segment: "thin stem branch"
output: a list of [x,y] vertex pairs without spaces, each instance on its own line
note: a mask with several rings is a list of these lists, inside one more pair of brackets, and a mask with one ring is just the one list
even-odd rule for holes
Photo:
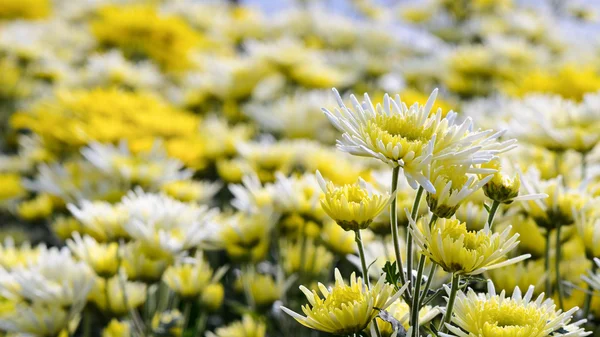
[[487,222],[490,229],[491,230],[495,215],[500,205],[500,202],[494,200],[490,209],[488,216]]
[[449,295],[448,302],[446,308],[446,312],[438,330],[441,332],[447,331],[446,327],[446,323],[450,323],[452,315],[453,308],[458,290],[460,279],[460,275],[456,274],[452,275],[451,291]]
[[433,278],[437,269],[437,264],[433,263],[432,263],[428,274],[428,278],[424,289],[422,293],[422,295],[419,301],[419,310],[420,310],[426,297],[428,296],[429,289],[430,289]]
[[547,296],[550,296],[551,292],[551,288],[550,267],[550,231],[551,230],[547,229],[545,239],[545,256],[544,265],[546,277],[545,282],[545,292]]
[[[583,319],[587,319],[590,313],[593,293],[593,289],[589,284],[587,290],[587,292],[585,298],[584,306],[583,311]],[[593,274],[595,273],[597,269],[597,265],[594,263],[592,263],[592,267],[591,272]]]
[[561,240],[560,236],[562,224],[558,224],[556,230],[556,239],[555,244],[556,242],[555,252],[556,250],[555,259],[555,266],[556,284],[556,288],[558,296],[559,307],[561,310],[564,308],[563,303],[563,294],[561,282],[560,268],[561,248]]
[[[407,230],[407,241],[406,239],[407,245],[407,280],[412,281],[412,274],[413,268],[412,270],[413,258],[413,240],[411,235],[410,230]],[[419,186],[412,208],[411,213],[411,218],[416,221],[416,219],[418,212],[421,198],[425,189],[421,186]]]
[[[357,244],[359,252],[359,256],[361,261],[363,279],[368,288],[370,289],[370,278],[368,272],[368,267],[367,267],[363,244],[361,235],[360,230],[355,230],[355,240]],[[373,320],[373,322],[377,336],[377,337],[381,337],[381,334],[375,317]]]
[[245,267],[241,276],[242,278],[242,284],[247,304],[250,308],[254,310],[255,308],[255,302],[251,292],[251,288],[248,277],[249,277],[250,271],[250,267],[249,265],[245,265]]
[[425,255],[421,254],[420,260],[418,266],[417,277],[415,281],[415,285],[413,295],[413,301],[411,311],[411,317],[410,321],[413,328],[412,331],[412,337],[418,337],[419,335],[418,330],[419,332],[419,312],[420,292],[422,277],[423,272],[425,263]]
[[390,220],[392,236],[393,243],[396,261],[400,274],[400,279],[403,285],[407,282],[404,274],[404,270],[401,255],[399,241],[398,229],[397,208],[397,187],[400,167],[394,167],[392,174],[392,182],[391,186],[392,200],[390,206]]
[[185,301],[184,307],[184,311],[183,315],[184,317],[183,326],[183,330],[184,332],[189,324],[191,311],[193,303],[194,302],[187,300],[189,301]]

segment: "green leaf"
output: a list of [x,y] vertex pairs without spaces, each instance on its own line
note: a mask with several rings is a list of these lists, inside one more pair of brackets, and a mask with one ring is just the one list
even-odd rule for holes
[[382,269],[385,274],[386,279],[386,283],[393,285],[396,289],[397,291],[399,288],[399,284],[400,274],[397,267],[396,262],[391,263],[388,260]]

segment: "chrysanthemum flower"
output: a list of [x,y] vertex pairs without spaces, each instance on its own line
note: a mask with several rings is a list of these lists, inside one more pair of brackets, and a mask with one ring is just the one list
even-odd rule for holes
[[[390,305],[386,310],[392,317],[399,321],[407,331],[410,327],[409,323],[410,319],[410,307],[404,300],[400,298]],[[428,323],[443,311],[438,307],[425,306],[419,310],[419,325],[424,325]],[[393,335],[394,331],[392,324],[385,322],[379,318],[377,318],[378,326],[382,337],[390,337]]]
[[163,276],[163,280],[168,287],[183,298],[192,299],[198,296],[201,292],[211,281],[213,274],[213,270],[204,258],[201,252],[198,252],[194,258],[186,258],[167,268]]
[[559,225],[569,225],[575,222],[575,214],[583,209],[587,201],[587,196],[581,191],[573,190],[565,188],[562,176],[548,180],[542,180],[538,171],[534,169],[530,169],[526,174],[521,176],[522,188],[526,194],[538,194],[542,193],[549,196],[546,198],[529,200],[520,204],[528,215],[534,219],[538,226],[548,229],[553,229]]
[[529,254],[523,255],[506,260],[506,255],[518,245],[518,233],[509,238],[512,226],[508,226],[500,233],[492,233],[487,223],[483,230],[475,231],[467,230],[466,224],[454,219],[437,219],[430,228],[426,218],[420,218],[418,224],[411,220],[410,230],[414,237],[415,241],[424,254],[448,272],[466,275],[477,275],[489,270],[505,266],[529,258]]
[[207,332],[207,337],[236,337],[240,336],[253,337],[265,337],[266,333],[267,327],[265,323],[254,319],[251,315],[244,315],[241,321],[237,321],[227,326],[220,327],[216,329],[214,333],[210,332]]
[[395,293],[393,286],[385,283],[385,276],[381,276],[376,284],[368,289],[361,278],[351,274],[349,286],[345,283],[338,269],[335,269],[335,285],[329,289],[319,282],[319,289],[322,293],[322,297],[315,291],[311,291],[303,286],[299,286],[309,301],[309,305],[302,306],[302,310],[306,315],[305,317],[285,307],[281,307],[284,311],[303,325],[309,328],[339,335],[346,335],[359,332],[365,329],[368,325],[378,314],[379,310],[384,310],[400,297],[407,285]]
[[440,333],[444,337],[470,337],[474,336],[489,337],[540,337],[555,336],[576,337],[588,335],[592,332],[586,332],[580,326],[586,320],[570,323],[572,316],[579,308],[575,307],[566,312],[556,311],[554,301],[549,298],[545,300],[543,294],[532,301],[533,297],[534,287],[530,286],[527,292],[523,295],[518,287],[513,291],[512,297],[506,297],[504,291],[497,295],[493,283],[488,281],[488,294],[478,294],[470,288],[467,293],[459,292],[453,310],[452,324],[445,325],[452,334]]
[[128,213],[125,207],[119,204],[113,205],[104,201],[83,201],[78,205],[68,203],[67,208],[83,228],[81,229],[98,241],[102,242],[111,241],[115,241],[122,238],[129,238],[129,234],[125,231],[124,226],[128,219]]
[[391,194],[378,194],[363,180],[359,178],[359,182],[351,185],[336,186],[331,182],[326,182],[318,170],[317,173],[317,180],[324,194],[321,200],[321,205],[326,213],[340,226],[347,231],[353,231],[367,228],[374,218],[388,206],[391,200]]
[[313,239],[307,239],[304,249],[301,241],[294,242],[282,241],[280,244],[282,259],[281,265],[288,276],[295,273],[308,277],[314,277],[323,274],[324,271],[329,271],[333,262],[334,258],[333,254],[328,251],[324,246],[317,245]]
[[73,316],[68,309],[57,305],[52,305],[36,303],[31,305],[23,302],[16,305],[13,311],[0,315],[0,329],[9,332],[15,333],[26,336],[58,336],[63,329],[67,329]]
[[429,192],[435,193],[435,189],[428,176],[429,166],[434,160],[447,161],[449,165],[468,165],[484,163],[492,159],[495,154],[507,151],[514,147],[514,140],[500,142],[496,141],[504,132],[480,131],[473,131],[472,119],[468,118],[460,124],[456,124],[456,113],[450,111],[444,118],[440,109],[434,114],[429,114],[437,95],[437,90],[434,90],[424,106],[416,103],[408,108],[397,95],[392,101],[386,94],[382,104],[373,105],[367,94],[362,105],[352,94],[350,98],[355,111],[350,110],[344,103],[340,95],[336,92],[339,108],[333,112],[323,109],[330,122],[342,133],[342,140],[337,140],[338,148],[354,155],[376,158],[394,167],[401,167],[409,183],[415,189],[419,183]]
[[108,279],[100,278],[96,279],[96,284],[89,297],[90,302],[94,303],[97,308],[106,313],[116,316],[123,316],[128,314],[130,309],[137,309],[146,301],[147,287],[146,283],[128,281],[124,274],[119,274]]
[[[574,213],[575,217],[575,223],[579,236],[582,240],[586,255],[589,259],[593,259],[595,257],[600,256],[600,218],[597,209],[590,210],[583,210]],[[591,204],[595,204],[593,201]]]
[[218,182],[186,180],[177,180],[166,183],[160,187],[161,191],[171,197],[184,202],[196,202],[204,204],[209,204],[217,193],[222,188],[222,184]]
[[273,219],[271,219],[269,214],[262,213],[256,214],[238,213],[224,219],[220,233],[220,245],[224,248],[231,259],[242,262],[258,262],[263,260],[267,254],[270,242],[270,238],[269,234],[273,224]]
[[176,309],[167,311],[156,313],[152,319],[151,324],[152,334],[156,336],[167,337],[178,337],[182,336],[183,330],[185,329],[184,324],[187,324],[186,319],[182,313]]
[[[589,275],[583,275],[581,278],[595,290],[600,292],[600,273],[591,271],[590,270]],[[598,258],[594,258],[594,263],[596,264],[596,268],[600,268],[600,259]]]
[[494,283],[496,289],[506,291],[509,296],[516,287],[525,289],[533,286],[540,292],[542,291],[544,282],[548,275],[545,274],[544,263],[543,259],[534,260],[529,260],[520,262],[498,269],[491,270],[484,275],[488,276]]
[[519,196],[519,192],[521,185],[521,179],[520,175],[516,174],[512,177],[501,171],[502,166],[501,165],[500,159],[493,159],[492,161],[482,164],[480,168],[487,169],[493,169],[497,171],[492,174],[492,179],[487,182],[482,188],[486,196],[492,200],[500,203],[509,204],[515,201],[524,200],[533,200],[547,198],[547,195],[543,193],[528,194]]
[[79,260],[83,261],[87,264],[101,277],[109,277],[115,275],[119,266],[118,255],[119,244],[115,242],[109,243],[99,243],[91,237],[86,235],[82,237],[79,233],[75,232],[72,239],[68,240],[66,242],[71,251]]
[[435,193],[428,192],[426,198],[428,204],[431,212],[441,218],[451,218],[465,199],[485,185],[489,181],[493,178],[489,175],[479,180],[473,175],[466,174],[469,170],[469,166],[461,165],[455,165],[449,166],[443,165],[439,165],[432,168],[432,173],[431,175],[435,189]]
[[130,192],[122,199],[121,203],[126,209],[130,219],[123,226],[130,236],[138,240],[147,246],[173,253],[208,243],[216,238],[216,224],[212,221],[217,211],[206,206],[180,202],[162,194],[145,193],[140,188]]

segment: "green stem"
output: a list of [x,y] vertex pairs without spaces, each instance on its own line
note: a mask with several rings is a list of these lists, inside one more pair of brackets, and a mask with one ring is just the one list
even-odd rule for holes
[[201,310],[201,311],[198,318],[197,323],[194,330],[193,337],[199,337],[204,335],[205,330],[208,317],[208,314],[203,310]]
[[491,230],[495,215],[500,205],[500,202],[495,200],[494,200],[490,209],[488,216],[487,222],[490,229]]
[[[589,284],[588,286],[588,292],[586,293],[583,312],[583,319],[587,319],[590,313],[593,293],[593,289]],[[597,265],[594,263],[592,263],[592,267],[591,272],[594,275],[597,269]]]
[[425,262],[425,255],[421,254],[418,267],[417,276],[415,281],[415,285],[413,295],[413,302],[411,310],[411,316],[410,323],[413,328],[412,331],[412,337],[418,337],[419,325],[419,312],[420,292],[422,276],[424,268]]
[[423,302],[428,295],[429,290],[436,271],[438,266],[434,263],[432,263],[431,267],[428,274],[428,278],[424,289],[421,297],[419,301],[419,310],[421,309]]
[[562,225],[558,224],[556,230],[556,245],[555,264],[556,286],[557,294],[558,292],[559,308],[561,310],[564,308],[563,303],[563,294],[561,282],[560,268],[561,246],[561,241],[560,234]]
[[254,299],[251,292],[251,287],[248,278],[248,276],[250,272],[250,266],[246,265],[241,276],[242,278],[242,283],[244,290],[244,292],[248,306],[252,309],[254,310],[255,308],[255,304]]
[[110,299],[109,282],[109,278],[104,278],[105,287],[104,288],[104,292],[106,303],[106,309],[108,313],[110,313],[112,312]]
[[[355,240],[358,247],[362,270],[363,279],[368,289],[370,289],[370,279],[368,273],[368,267],[367,267],[363,244],[361,235],[360,230],[355,230]],[[373,322],[377,336],[382,337],[375,317]]]
[[545,258],[544,265],[546,278],[545,283],[545,292],[547,296],[550,296],[551,292],[550,266],[550,231],[551,230],[547,229],[545,239],[545,245],[546,243],[545,252]]
[[92,316],[89,310],[87,308],[84,312],[83,333],[83,337],[90,337],[91,335],[91,324]]
[[359,256],[361,261],[361,264],[363,279],[368,288],[369,286],[370,288],[370,279],[368,273],[368,269],[365,256],[363,243],[362,242],[362,237],[360,231],[361,230],[356,230],[355,233],[355,241],[357,244],[359,252]]
[[446,308],[446,312],[439,328],[437,329],[441,332],[447,331],[446,327],[446,323],[450,323],[452,315],[453,308],[458,290],[460,279],[460,275],[456,274],[452,275],[451,291],[449,295],[448,302]]
[[[412,274],[413,268],[412,270],[413,256],[413,240],[411,235],[410,230],[407,230],[407,241],[406,239],[407,245],[407,278],[409,281],[412,280]],[[415,221],[417,216],[421,198],[425,189],[421,186],[419,186],[412,208],[411,214],[411,218]]]
[[392,174],[392,182],[391,186],[392,200],[390,206],[390,218],[392,237],[393,242],[396,261],[397,265],[399,269],[400,279],[403,285],[406,283],[406,278],[405,278],[403,265],[401,257],[399,241],[398,229],[397,208],[397,200],[396,202],[397,194],[397,187],[400,167],[394,167]]
[[581,179],[582,181],[585,180],[586,176],[586,153],[581,153]]
[[185,331],[189,323],[191,311],[193,303],[193,302],[188,300],[187,302],[186,300],[184,307],[184,311],[183,315],[184,315],[183,327],[183,331]]

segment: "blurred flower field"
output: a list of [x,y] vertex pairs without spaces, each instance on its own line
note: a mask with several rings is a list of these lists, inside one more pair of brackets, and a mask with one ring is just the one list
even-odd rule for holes
[[600,37],[600,4],[593,0],[307,0],[301,1],[135,0],[0,0],[0,335],[9,337],[281,337],[319,336],[418,337],[559,337],[600,336]]

